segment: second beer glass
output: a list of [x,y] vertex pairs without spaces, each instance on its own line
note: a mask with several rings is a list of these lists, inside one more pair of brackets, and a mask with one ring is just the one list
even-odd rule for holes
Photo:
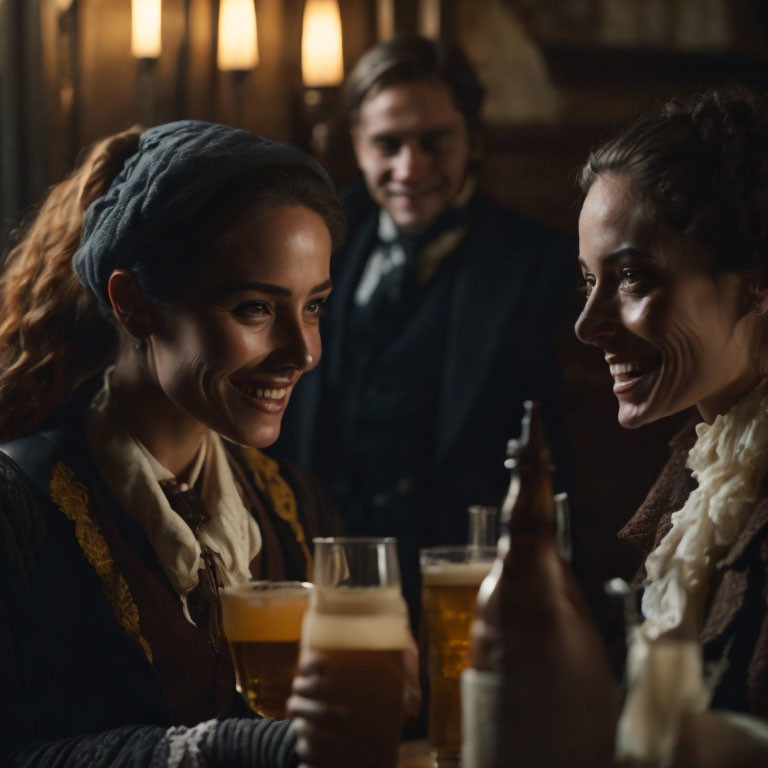
[[489,572],[496,554],[496,546],[455,546],[423,548],[420,553],[422,581],[422,624],[427,632],[429,692],[428,742],[435,767],[440,768],[452,768],[459,765],[461,749],[461,717],[460,682],[462,671],[469,665],[470,626],[474,617],[476,598],[480,584]]
[[316,679],[329,681],[321,706],[344,714],[343,743],[338,745],[336,765],[366,768],[395,768],[403,719],[403,703],[405,679],[403,652],[409,641],[407,610],[402,596],[395,538],[328,538],[314,540],[314,588],[303,626],[300,674],[307,680]]
[[291,581],[277,582],[253,581],[225,589],[221,593],[223,629],[229,642],[235,667],[238,688],[251,707],[265,717],[285,718],[286,703],[297,666],[302,619],[312,587],[310,583]]

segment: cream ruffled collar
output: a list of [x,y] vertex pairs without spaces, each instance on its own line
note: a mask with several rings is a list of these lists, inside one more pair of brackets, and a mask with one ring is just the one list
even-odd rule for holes
[[[197,586],[201,559],[200,544],[187,524],[170,506],[157,480],[157,462],[151,463],[146,450],[132,435],[120,418],[119,410],[110,391],[110,370],[105,375],[103,388],[96,394],[84,416],[86,440],[94,460],[107,485],[126,512],[138,522],[156,552],[159,562],[178,595],[183,596]],[[203,448],[204,456],[200,469],[203,500],[210,518],[199,533],[200,541],[218,553],[224,572],[217,574],[221,586],[247,581],[250,575],[249,565],[261,548],[261,536],[257,523],[243,504],[237,489],[219,436],[210,430],[206,435]]]
[[698,712],[706,709],[720,669],[712,669],[711,679],[705,680],[699,634],[703,619],[704,607],[714,566],[727,547],[736,542],[760,496],[768,461],[768,381],[763,382],[724,415],[717,416],[711,425],[703,423],[696,425],[697,440],[689,453],[687,464],[698,483],[680,510],[672,514],[672,527],[645,561],[647,577],[642,601],[643,623],[630,631],[627,668],[628,692],[617,730],[617,753],[619,758],[645,764],[665,764],[674,749],[680,716],[685,712]]
[[696,426],[697,440],[689,453],[687,464],[698,484],[681,509],[671,516],[672,527],[645,562],[647,577],[642,603],[643,621],[642,631],[651,640],[678,629],[688,637],[696,637],[701,627],[703,609],[713,568],[719,556],[740,534],[761,492],[764,475],[768,466],[768,382],[763,382],[725,414],[717,416],[712,424],[701,423]]

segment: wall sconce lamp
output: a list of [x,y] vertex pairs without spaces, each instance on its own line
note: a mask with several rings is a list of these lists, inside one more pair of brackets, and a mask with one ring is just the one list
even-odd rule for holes
[[344,75],[341,20],[338,0],[306,0],[303,14],[302,29],[301,58],[302,81],[306,89],[304,93],[304,103],[310,136],[309,143],[313,154],[321,157],[327,153],[331,119],[336,88],[343,81]]
[[342,32],[339,6],[337,0],[307,0],[304,10],[302,29],[302,77],[304,85],[309,88],[330,87],[340,84],[344,77],[342,43]]
[[242,107],[244,96],[244,85],[247,74],[259,64],[258,39],[258,28],[254,0],[221,0],[219,10],[217,50],[217,65],[220,70],[230,73],[234,97],[234,124],[242,123]]
[[138,109],[141,122],[152,126],[157,120],[156,99],[154,77],[155,66],[162,50],[161,32],[162,10],[162,0],[131,0],[131,52],[137,60],[137,77]]
[[132,0],[132,26],[131,49],[133,56],[139,59],[157,60],[162,52],[161,32],[161,0]]
[[257,36],[257,21],[253,0],[221,0],[219,12],[217,59],[218,68],[223,71],[239,71],[244,72],[254,69],[259,63]]
[[74,0],[56,0],[56,8],[58,12],[58,33],[56,41],[56,82],[58,94],[59,119],[58,128],[67,163],[74,163],[79,149],[79,112],[80,90],[78,51],[79,44],[78,23],[78,3]]

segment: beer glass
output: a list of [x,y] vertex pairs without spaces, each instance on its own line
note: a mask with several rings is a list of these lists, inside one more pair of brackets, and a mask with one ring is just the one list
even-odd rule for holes
[[420,559],[422,582],[422,625],[427,637],[427,665],[429,684],[428,723],[428,742],[435,767],[446,768],[459,765],[461,750],[461,716],[460,683],[461,673],[469,665],[470,627],[474,618],[476,597],[481,583],[490,570],[496,555],[496,547],[471,545],[473,546],[431,547],[420,550]]
[[266,717],[284,718],[286,714],[286,702],[290,694],[293,677],[297,667],[302,620],[312,587],[310,583],[293,581],[253,581],[221,590],[223,629],[229,643],[235,668],[238,689],[251,707],[258,713]]
[[490,546],[495,547],[498,539],[498,521],[499,511],[497,507],[478,505],[472,505],[468,507],[469,526],[468,537],[468,543],[473,546]]
[[[336,742],[329,745],[331,729],[299,730],[299,741],[311,745],[311,754],[325,748],[338,756],[334,765],[367,768],[396,768],[403,717],[405,677],[404,650],[410,639],[406,606],[402,596],[395,538],[321,538],[314,540],[314,588],[303,624],[299,677],[293,687],[297,708],[288,711],[306,718],[298,703],[314,699],[329,712],[342,713],[342,722]],[[314,738],[322,738],[323,744],[311,743]],[[312,679],[319,681],[317,688],[312,687]]]

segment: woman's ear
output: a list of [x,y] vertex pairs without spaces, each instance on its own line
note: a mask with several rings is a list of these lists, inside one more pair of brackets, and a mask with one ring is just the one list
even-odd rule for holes
[[749,311],[757,315],[763,315],[768,313],[768,278],[762,271],[754,270],[747,275],[745,285],[747,298],[749,307]]
[[116,269],[111,274],[108,284],[108,294],[113,311],[120,324],[128,334],[138,341],[145,339],[150,334],[149,308],[147,300],[138,287],[133,276],[127,269]]

